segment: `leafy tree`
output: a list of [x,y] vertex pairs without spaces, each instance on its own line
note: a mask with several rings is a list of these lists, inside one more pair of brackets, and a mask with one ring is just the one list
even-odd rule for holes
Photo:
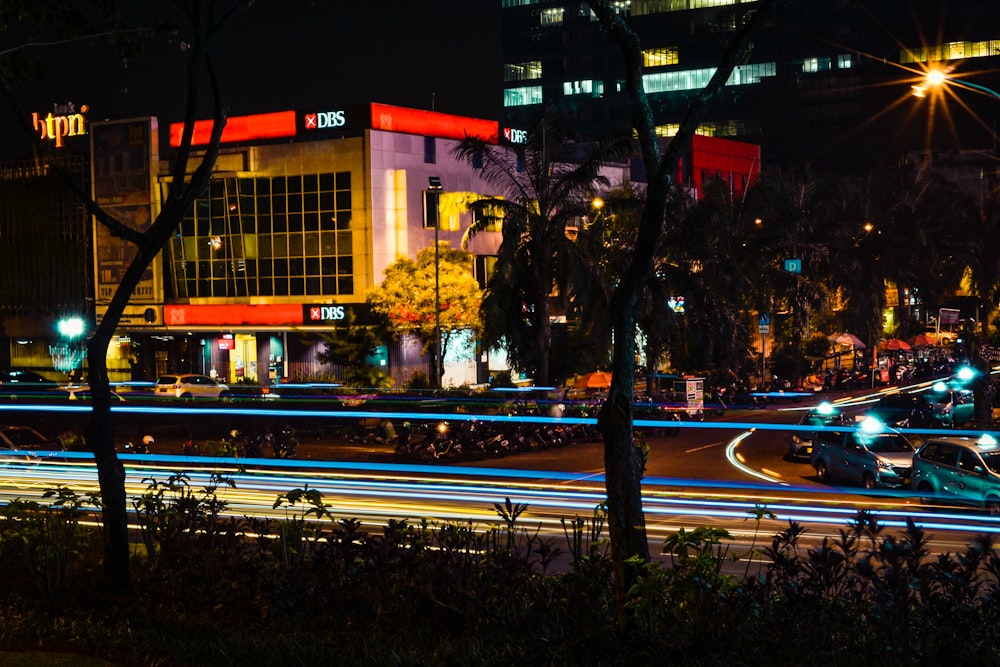
[[470,237],[487,229],[500,227],[502,235],[495,271],[488,280],[483,306],[484,342],[491,347],[505,346],[512,364],[531,373],[539,384],[549,384],[552,348],[551,299],[553,293],[566,294],[566,273],[573,241],[567,237],[567,229],[574,226],[589,211],[596,192],[609,187],[609,180],[601,171],[602,166],[624,155],[625,143],[618,141],[577,144],[561,119],[547,114],[528,133],[526,143],[512,148],[498,146],[478,138],[469,138],[459,144],[453,152],[457,158],[468,163],[485,182],[499,189],[500,195],[469,203],[476,219],[466,234]]
[[[419,251],[416,261],[404,257],[397,260],[386,268],[384,281],[369,293],[368,302],[375,313],[381,316],[396,335],[415,333],[423,343],[424,352],[432,351],[439,327],[441,335],[439,357],[444,360],[451,339],[458,331],[470,329],[478,333],[481,329],[479,313],[482,302],[482,291],[472,272],[473,259],[471,254],[461,249],[453,249],[447,241],[439,241],[437,262],[433,246]],[[437,371],[439,378],[443,373],[443,363]]]
[[387,386],[389,379],[386,373],[368,361],[382,343],[383,338],[374,326],[358,325],[356,314],[350,310],[345,321],[334,325],[332,331],[319,334],[325,345],[324,350],[316,355],[319,363],[336,365],[344,368],[345,372],[341,380],[349,386],[364,388],[375,388]]
[[657,145],[652,111],[642,83],[644,68],[640,40],[621,14],[616,13],[609,0],[591,0],[588,4],[622,51],[625,69],[625,89],[632,113],[632,118],[649,181],[633,256],[614,292],[611,315],[615,334],[611,388],[599,415],[598,425],[605,442],[605,469],[612,557],[615,576],[616,599],[620,622],[625,623],[625,595],[640,574],[642,563],[649,561],[649,547],[642,504],[641,482],[645,455],[634,439],[632,405],[634,385],[635,332],[638,307],[643,290],[653,272],[654,261],[679,160],[686,150],[697,127],[701,110],[722,87],[745,52],[753,30],[769,16],[778,0],[760,0],[734,35],[721,57],[719,66],[706,87],[692,96],[677,133],[662,155]]
[[[83,436],[95,455],[103,506],[105,541],[104,569],[110,585],[123,592],[130,588],[130,551],[124,468],[115,451],[111,393],[106,360],[107,351],[124,310],[139,280],[176,230],[196,199],[208,185],[227,118],[227,108],[212,60],[211,46],[228,21],[252,4],[252,0],[232,0],[213,2],[178,1],[170,3],[186,21],[181,48],[187,60],[187,79],[184,129],[172,167],[172,178],[160,212],[146,231],[140,232],[115,219],[94,202],[81,184],[52,164],[74,189],[89,213],[113,234],[133,244],[136,252],[101,321],[86,343],[89,363],[88,378],[92,393],[92,414]],[[62,41],[80,40],[96,33],[86,28],[114,33],[122,24],[115,14],[113,2],[102,0],[79,0],[73,3],[56,3],[60,10],[51,12],[52,6],[44,3],[7,3],[3,7],[14,9],[14,14],[2,14],[5,31],[12,17],[54,30]],[[22,51],[0,64],[0,91],[29,136],[34,137],[39,155],[46,155],[49,149],[38,139],[19,104],[14,87],[28,70]],[[213,126],[209,141],[200,157],[193,157],[191,148],[194,125],[206,83],[211,97]]]

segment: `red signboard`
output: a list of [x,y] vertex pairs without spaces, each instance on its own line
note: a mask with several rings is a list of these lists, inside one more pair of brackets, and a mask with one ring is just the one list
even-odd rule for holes
[[219,338],[217,341],[217,346],[219,350],[230,350],[234,349],[234,338]]
[[[221,139],[222,143],[236,143],[275,138],[294,137],[296,133],[296,111],[281,111],[273,113],[228,117]],[[213,120],[202,120],[195,122],[192,140],[192,146],[206,145],[209,141],[213,125]],[[171,147],[179,147],[183,130],[183,123],[171,123],[169,142]]]
[[375,103],[371,105],[371,129],[450,139],[462,140],[468,137],[476,137],[493,142],[497,141],[499,126],[497,122],[431,111],[413,109]]
[[234,326],[294,326],[303,324],[302,304],[265,304],[259,305],[241,304],[231,305],[164,305],[165,323],[167,327],[207,326],[223,329]]

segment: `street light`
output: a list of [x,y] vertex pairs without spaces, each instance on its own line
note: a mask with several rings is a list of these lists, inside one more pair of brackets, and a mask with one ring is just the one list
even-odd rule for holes
[[440,306],[439,246],[440,213],[437,207],[439,194],[443,188],[440,177],[430,176],[428,180],[429,191],[434,193],[433,202],[435,207],[434,228],[435,232],[434,239],[435,274],[435,330],[434,353],[434,368],[435,375],[433,387],[441,389],[441,353]]
[[952,77],[947,70],[936,67],[932,67],[926,71],[922,82],[911,86],[913,96],[922,98],[926,97],[929,91],[940,89],[947,84],[952,86],[980,92],[1000,99],[1000,93],[985,86],[963,79]]

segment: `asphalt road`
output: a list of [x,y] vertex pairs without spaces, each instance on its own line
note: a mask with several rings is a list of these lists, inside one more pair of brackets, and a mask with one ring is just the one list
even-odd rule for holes
[[[139,443],[146,434],[154,438],[153,452],[181,455],[185,441],[193,437],[207,455],[235,429],[251,437],[263,431],[275,432],[287,424],[294,429],[299,445],[295,456],[303,460],[397,462],[393,446],[360,436],[375,430],[380,417],[361,418],[356,411],[344,410],[317,400],[304,415],[301,410],[284,413],[279,401],[271,402],[192,405],[161,402],[145,405],[125,403],[129,409],[151,408],[152,412],[115,412],[116,443],[120,452],[127,452],[126,443]],[[763,410],[730,410],[721,416],[709,413],[702,422],[682,422],[678,435],[663,435],[647,429],[638,429],[649,448],[646,476],[739,482],[762,481],[758,474],[794,485],[817,485],[813,471],[807,462],[785,460],[790,432],[772,429],[775,424],[792,425],[810,403],[773,403]],[[504,458],[486,458],[476,461],[442,459],[433,463],[562,471],[598,475],[603,473],[603,443],[597,439],[563,447],[520,452]],[[82,431],[89,415],[85,405],[55,404],[49,409],[28,410],[28,401],[11,402],[0,406],[0,422],[26,424],[51,437]],[[726,455],[732,441],[752,429],[757,429],[737,445],[738,459]],[[498,428],[508,428],[512,425],[500,423]]]

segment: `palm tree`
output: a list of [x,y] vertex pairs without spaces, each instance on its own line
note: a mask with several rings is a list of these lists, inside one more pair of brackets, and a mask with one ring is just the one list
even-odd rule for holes
[[487,229],[500,227],[502,235],[495,271],[488,280],[484,297],[484,343],[492,347],[505,346],[512,364],[531,372],[539,385],[550,382],[552,335],[551,321],[553,294],[564,296],[566,292],[566,273],[572,242],[567,236],[567,228],[575,225],[590,206],[595,190],[607,189],[611,182],[600,169],[608,163],[624,156],[627,145],[624,141],[602,142],[584,145],[574,143],[559,118],[547,115],[528,134],[526,144],[510,147],[502,147],[479,138],[467,138],[456,147],[453,153],[457,158],[468,163],[483,181],[496,188],[501,194],[470,203],[475,220],[467,233],[467,239]]

